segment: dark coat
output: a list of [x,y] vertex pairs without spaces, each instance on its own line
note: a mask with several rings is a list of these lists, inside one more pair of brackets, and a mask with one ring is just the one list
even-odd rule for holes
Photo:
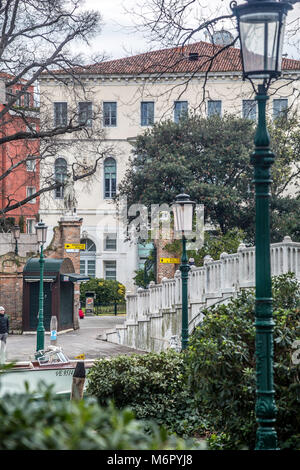
[[10,333],[9,332],[9,320],[7,315],[5,314],[0,314],[0,334]]

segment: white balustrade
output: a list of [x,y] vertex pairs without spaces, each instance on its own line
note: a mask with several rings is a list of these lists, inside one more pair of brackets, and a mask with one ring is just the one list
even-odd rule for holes
[[[238,253],[232,254],[222,253],[219,260],[214,260],[209,256],[205,256],[203,268],[192,266],[189,275],[188,289],[190,309],[189,320],[195,319],[203,305],[210,305],[214,302],[219,302],[231,295],[242,288],[255,286],[255,247],[247,247],[242,243],[238,249]],[[176,311],[181,304],[181,272],[177,269],[174,279],[163,278],[161,284],[150,283],[147,289],[138,289],[137,294],[131,294],[127,296],[127,316],[125,324],[130,323],[138,323],[139,319],[142,320]],[[282,243],[271,244],[271,271],[273,276],[291,272],[295,273],[296,277],[300,280],[300,243],[293,242],[289,237],[285,237]]]

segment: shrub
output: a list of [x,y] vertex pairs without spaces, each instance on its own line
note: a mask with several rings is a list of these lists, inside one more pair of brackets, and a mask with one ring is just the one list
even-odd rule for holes
[[125,286],[117,281],[115,280],[107,280],[100,278],[94,278],[80,285],[80,299],[83,304],[85,301],[85,293],[90,291],[94,291],[96,295],[95,304],[98,305],[108,305],[111,303],[116,302],[121,303],[125,302]]
[[[255,376],[255,338],[254,315],[255,296],[253,290],[242,291],[238,298],[225,305],[220,305],[207,309],[204,313],[204,320],[190,338],[189,357],[189,375],[191,388],[196,391],[196,399],[199,409],[209,417],[210,430],[220,434],[218,440],[213,434],[210,440],[213,448],[220,447],[223,440],[223,448],[236,449],[246,447],[254,449],[256,429],[256,423],[254,414],[256,381]],[[278,410],[276,426],[280,448],[292,448],[300,450],[300,399],[299,366],[292,363],[292,343],[299,337],[300,303],[300,286],[293,274],[286,274],[273,279],[274,339],[274,369],[275,399]]]
[[67,400],[56,400],[50,388],[40,389],[40,399],[35,398],[33,394],[27,393],[23,395],[5,395],[0,401],[0,450],[127,450],[190,449],[203,448],[203,444],[184,440],[175,436],[170,436],[164,428],[158,427],[155,423],[136,420],[132,411],[128,409],[118,410],[111,404],[104,408],[99,406],[96,400],[91,398],[78,402]]
[[202,424],[198,413],[194,406],[193,395],[189,393],[187,386],[186,363],[184,355],[171,350],[157,354],[153,353],[127,356],[120,356],[108,359],[100,359],[90,370],[88,374],[88,384],[87,393],[97,397],[101,405],[105,405],[109,400],[113,400],[117,408],[130,407],[139,419],[153,419],[159,424],[163,424],[169,429],[183,435],[190,434]]

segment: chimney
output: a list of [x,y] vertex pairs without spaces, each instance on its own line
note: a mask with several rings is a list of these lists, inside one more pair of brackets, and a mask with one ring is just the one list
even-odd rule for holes
[[190,52],[189,55],[189,61],[197,61],[199,58],[199,54],[196,52]]

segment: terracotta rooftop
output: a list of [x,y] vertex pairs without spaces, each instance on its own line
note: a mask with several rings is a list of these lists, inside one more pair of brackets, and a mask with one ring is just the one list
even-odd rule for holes
[[[158,73],[180,73],[215,72],[227,72],[242,71],[240,55],[240,49],[231,47],[224,49],[220,46],[204,42],[199,42],[183,47],[179,47],[148,52],[125,58],[98,63],[84,67],[76,67],[75,72],[80,73],[105,74],[120,74],[124,75]],[[300,61],[292,59],[283,58],[282,70],[300,70]],[[194,54],[198,54],[198,60],[190,60],[190,53]]]

